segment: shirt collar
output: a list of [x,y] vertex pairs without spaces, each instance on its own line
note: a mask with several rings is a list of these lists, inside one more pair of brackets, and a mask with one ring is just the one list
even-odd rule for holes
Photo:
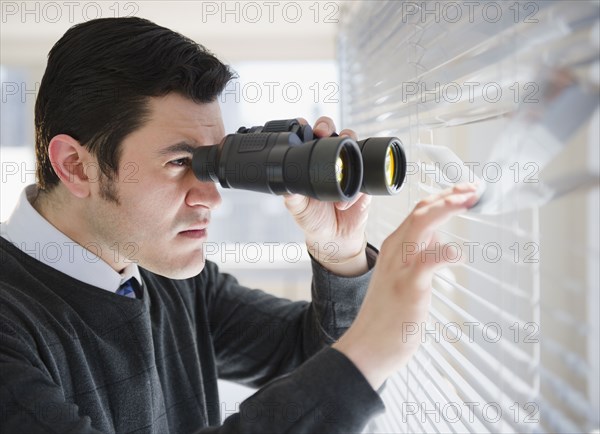
[[[16,207],[8,220],[0,225],[0,235],[25,253],[45,264],[67,275],[83,282],[115,293],[122,284],[133,277],[142,285],[142,281],[137,264],[133,263],[128,264],[122,272],[118,273],[98,256],[90,250],[86,249],[62,233],[37,212],[31,203],[38,196],[38,188],[34,185],[29,185],[23,191],[20,196]],[[101,246],[95,245],[96,250]]]

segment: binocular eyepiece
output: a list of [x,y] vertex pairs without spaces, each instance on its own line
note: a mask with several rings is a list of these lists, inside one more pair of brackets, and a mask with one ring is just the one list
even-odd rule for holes
[[407,164],[401,141],[395,137],[377,137],[356,141],[348,137],[333,136],[324,138],[314,138],[312,128],[307,125],[300,125],[296,119],[269,121],[263,126],[248,128],[242,127],[234,134],[227,135],[221,144],[197,148],[192,158],[192,168],[198,180],[219,182],[222,187],[248,190],[273,194],[298,193],[324,201],[351,201],[359,191],[372,195],[395,195],[404,183]]

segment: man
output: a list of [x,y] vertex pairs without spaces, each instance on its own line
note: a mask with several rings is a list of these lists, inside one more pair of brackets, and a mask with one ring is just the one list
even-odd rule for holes
[[[139,18],[93,20],[71,28],[51,50],[36,102],[36,149],[38,184],[27,188],[11,218],[1,226],[2,274],[0,278],[0,387],[2,432],[260,432],[357,432],[384,406],[376,392],[389,375],[406,364],[419,342],[402,339],[402,323],[423,321],[427,313],[432,271],[443,262],[433,229],[477,200],[472,186],[463,186],[420,202],[404,223],[384,242],[379,255],[365,242],[364,233],[370,197],[360,194],[352,203],[323,203],[297,195],[285,196],[285,204],[304,232],[308,245],[335,242],[340,250],[332,262],[328,252],[313,252],[313,302],[289,302],[244,287],[202,257],[211,212],[221,201],[214,184],[197,182],[189,166],[193,148],[221,142],[225,132],[216,98],[233,75],[228,68],[200,46],[174,32]],[[240,405],[240,411],[220,424],[217,376],[263,388]],[[439,255],[415,255],[403,262],[403,243],[422,246]],[[314,130],[317,136],[328,136],[336,130],[330,119],[320,118]],[[36,254],[35,244],[59,249],[59,258]],[[262,332],[249,338],[243,331],[250,323]]]

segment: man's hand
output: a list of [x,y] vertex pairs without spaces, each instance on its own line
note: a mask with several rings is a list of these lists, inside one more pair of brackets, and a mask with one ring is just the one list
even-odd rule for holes
[[[310,252],[317,261],[326,268],[336,274],[349,276],[362,274],[368,270],[365,252],[365,230],[371,197],[360,192],[351,202],[323,202],[298,194],[289,195],[285,196],[285,205],[305,234],[305,239]],[[335,132],[335,126],[330,118],[322,117],[317,120],[313,129],[315,137],[328,137]],[[354,131],[346,129],[340,132],[339,136],[348,136],[356,140],[356,135]],[[307,124],[306,120],[299,118],[301,124]]]
[[474,185],[458,185],[440,194],[422,200],[400,226],[383,242],[368,290],[359,314],[350,328],[333,347],[345,354],[354,363],[367,379],[374,389],[378,389],[389,375],[405,366],[420,344],[420,334],[406,336],[406,330],[409,325],[413,331],[415,325],[420,329],[427,318],[431,296],[431,284],[434,271],[456,257],[449,246],[440,245],[434,231],[453,216],[472,206],[477,199]]

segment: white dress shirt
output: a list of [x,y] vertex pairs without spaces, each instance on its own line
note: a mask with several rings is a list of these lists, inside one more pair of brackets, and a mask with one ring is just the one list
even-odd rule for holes
[[99,244],[90,244],[90,250],[86,249],[62,233],[36,211],[31,202],[37,197],[38,191],[36,185],[30,185],[25,188],[20,196],[16,207],[7,221],[0,224],[0,235],[25,253],[58,271],[85,283],[98,287],[111,292],[116,292],[123,283],[133,277],[142,285],[142,281],[137,264],[132,262],[119,274],[103,260],[92,251],[100,248]]

